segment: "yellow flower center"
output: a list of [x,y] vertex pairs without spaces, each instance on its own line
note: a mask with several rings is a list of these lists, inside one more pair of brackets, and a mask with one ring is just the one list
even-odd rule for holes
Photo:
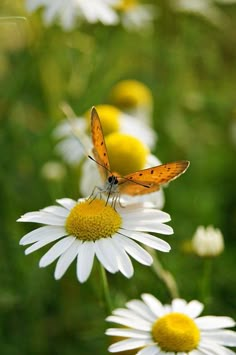
[[106,137],[106,144],[108,152],[111,167],[112,171],[114,171],[123,176],[136,171],[143,169],[147,160],[147,156],[149,152],[147,147],[140,141],[136,138],[132,136],[126,134],[118,133],[112,133]]
[[110,205],[106,204],[104,200],[95,199],[94,201],[88,200],[84,201],[77,204],[73,207],[68,216],[66,220],[66,229],[67,233],[76,237],[80,240],[85,241],[95,241],[104,238],[110,237],[119,230],[122,220],[120,216]]
[[[102,125],[104,136],[105,136],[111,133],[119,131],[119,118],[121,114],[121,111],[115,107],[110,105],[97,105],[96,108],[97,111]],[[88,122],[88,126],[90,127],[90,122],[91,112],[90,110],[85,113],[85,116]]]
[[116,3],[115,8],[120,11],[123,11],[124,12],[133,8],[137,5],[137,0],[122,0],[117,4]]
[[200,340],[200,332],[198,328],[194,322],[191,318],[183,314],[179,313],[170,313],[156,320],[152,328],[152,334],[154,339],[163,351],[170,352],[189,352],[197,348]]
[[111,99],[114,104],[119,106],[120,107],[125,108],[129,108],[136,107],[142,105],[148,105],[148,106],[152,105],[152,101],[153,101],[151,92],[147,86],[140,82],[135,80],[125,80],[116,84],[113,88],[111,94]]

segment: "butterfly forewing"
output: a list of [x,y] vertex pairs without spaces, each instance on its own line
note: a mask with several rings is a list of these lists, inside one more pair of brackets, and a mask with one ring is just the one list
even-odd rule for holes
[[175,179],[180,175],[185,172],[189,165],[189,161],[176,161],[178,162],[173,162],[150,168],[138,171],[134,173],[129,174],[119,180],[119,188],[120,192],[125,194],[132,195],[138,195],[150,193],[159,190],[161,185],[163,185]]
[[110,173],[109,174],[110,167],[107,150],[106,146],[103,132],[101,124],[99,117],[95,108],[93,106],[91,113],[91,132],[93,144],[93,151],[94,157],[96,161],[98,164],[99,171],[102,178],[105,181]]

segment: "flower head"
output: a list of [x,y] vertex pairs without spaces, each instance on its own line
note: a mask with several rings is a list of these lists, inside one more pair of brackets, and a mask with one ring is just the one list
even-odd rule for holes
[[120,108],[122,111],[126,112],[132,116],[139,118],[140,120],[149,124],[152,120],[153,103],[153,99],[151,91],[145,84],[136,80],[122,80],[113,86],[111,91],[110,98],[114,105]]
[[236,332],[223,329],[235,326],[234,319],[227,317],[205,316],[199,317],[203,309],[203,304],[195,300],[188,303],[182,299],[174,299],[170,305],[162,305],[160,301],[150,294],[142,294],[142,300],[131,300],[126,305],[127,308],[123,308],[114,310],[112,315],[107,318],[107,321],[119,324],[127,328],[111,328],[106,331],[106,334],[124,339],[111,345],[108,350],[113,353],[119,352],[124,350],[139,349],[135,354],[142,355],[171,355],[207,355],[214,354],[218,355],[229,354],[234,354],[223,346],[236,346]]
[[209,226],[206,228],[202,227],[204,226],[199,226],[196,231],[193,237],[192,242],[192,246],[193,250],[198,256],[203,257],[213,257],[217,256],[223,252],[224,248],[224,241],[223,236],[220,230],[212,227],[213,226]]
[[57,0],[26,0],[26,6],[29,12],[34,12],[37,8],[42,7],[44,8],[43,19],[45,24],[48,25],[54,22],[59,19],[62,27],[66,30],[72,29],[75,25],[77,19],[83,20],[89,23],[93,23],[100,22],[106,25],[113,25],[117,23],[119,19],[117,14],[113,7],[117,2],[117,0],[91,0],[87,1],[81,0],[69,0],[65,1]]
[[154,6],[147,4],[143,4],[138,0],[120,0],[116,6],[115,5],[116,9],[120,12],[121,17],[121,21],[124,26],[127,30],[132,30],[149,29],[152,25],[155,15],[155,10]]
[[[82,117],[72,118],[69,121],[65,120],[56,127],[53,134],[55,138],[61,140],[57,143],[56,148],[57,152],[63,157],[66,162],[73,164],[78,164],[84,156],[83,144],[88,152],[91,148],[91,143],[89,135],[90,129],[90,117],[91,113],[89,109]],[[96,109],[98,112],[103,128],[104,135],[107,136],[108,134],[117,132],[129,134],[139,139],[147,145],[148,147],[153,148],[156,142],[157,135],[152,128],[140,121],[129,115],[124,113],[117,108],[111,105],[97,105]]]
[[172,228],[164,223],[169,221],[170,217],[168,214],[140,204],[131,205],[124,207],[119,207],[117,203],[116,210],[103,200],[94,199],[90,200],[81,199],[77,201],[67,198],[57,200],[60,206],[50,206],[39,211],[27,213],[17,220],[21,222],[30,222],[43,223],[45,225],[25,235],[20,241],[21,245],[33,244],[25,250],[25,254],[31,253],[52,242],[56,242],[40,260],[39,267],[46,267],[58,258],[54,275],[55,279],[60,279],[66,271],[75,258],[77,258],[77,277],[80,282],[85,282],[88,278],[92,269],[94,258],[96,256],[105,269],[111,273],[115,273],[119,271],[125,276],[129,278],[133,275],[134,270],[129,256],[131,256],[142,264],[150,266],[152,262],[152,257],[136,242],[139,242],[158,250],[165,252],[169,252],[170,248],[168,243],[148,233],[149,232],[164,234],[168,235],[173,233]]

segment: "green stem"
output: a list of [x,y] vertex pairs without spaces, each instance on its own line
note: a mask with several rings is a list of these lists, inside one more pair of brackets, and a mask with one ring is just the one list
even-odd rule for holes
[[203,271],[203,273],[200,286],[200,298],[204,304],[205,304],[209,303],[210,297],[211,299],[210,280],[212,269],[212,259],[208,259],[208,258],[204,260]]
[[108,281],[107,277],[106,272],[102,265],[100,264],[101,277],[103,286],[104,297],[106,305],[106,306],[108,313],[111,313],[112,309],[113,309],[111,299],[109,287]]
[[167,270],[165,270],[158,258],[155,251],[151,248],[147,247],[146,248],[151,255],[153,259],[153,261],[152,268],[158,277],[165,285],[172,299],[174,298],[178,298],[179,297],[179,293],[177,284],[173,275]]

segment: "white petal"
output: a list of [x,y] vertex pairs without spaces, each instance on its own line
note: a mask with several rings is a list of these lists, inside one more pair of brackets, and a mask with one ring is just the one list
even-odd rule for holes
[[210,340],[221,345],[230,346],[236,346],[236,333],[235,331],[227,330],[217,330],[215,331],[202,331],[201,334],[203,339]]
[[153,346],[149,346],[142,349],[138,351],[136,355],[156,355],[161,354],[160,349],[155,345],[151,345]]
[[219,345],[214,342],[201,341],[200,345],[199,346],[199,350],[203,351],[204,354],[209,355],[234,355],[236,354],[232,351],[226,348]]
[[198,349],[196,349],[192,350],[189,354],[190,355],[208,355],[206,353]]
[[160,301],[153,296],[154,295],[148,294],[142,294],[142,296],[141,296],[143,300],[147,305],[153,313],[155,316],[160,317],[165,314],[165,311],[163,306]]
[[106,321],[112,322],[115,323],[122,325],[126,327],[133,328],[137,330],[140,330],[150,332],[151,330],[151,323],[144,320],[140,321],[137,321],[137,319],[133,319],[117,316],[113,315],[106,317]]
[[119,352],[123,351],[128,350],[139,348],[144,346],[150,344],[150,343],[149,339],[148,341],[143,339],[142,340],[134,339],[126,339],[128,340],[123,340],[111,345],[108,349],[111,352]]
[[116,259],[119,269],[122,274],[128,278],[132,277],[134,271],[133,266],[128,255],[126,253],[123,247],[123,245],[120,245],[119,240],[118,242],[114,236],[112,239],[112,241],[115,248],[116,258]]
[[134,242],[130,239],[123,236],[117,235],[113,237],[119,244],[120,245],[122,245],[126,252],[129,254],[136,260],[142,264],[150,266],[152,264],[153,260],[150,254],[136,243]]
[[95,251],[94,244],[96,243],[92,242],[85,242],[80,246],[77,261],[77,276],[78,280],[82,283],[85,282],[88,278],[90,274],[92,269]]
[[154,236],[147,233],[141,232],[137,232],[125,230],[124,233],[126,235],[130,238],[131,238],[140,242],[152,248],[165,252],[169,252],[171,248],[169,244],[165,241],[159,238]]
[[192,301],[190,301],[186,306],[184,313],[188,315],[192,318],[196,318],[197,317],[202,313],[204,306],[201,302],[194,300]]
[[55,279],[57,280],[61,278],[69,267],[70,265],[76,257],[78,253],[79,247],[82,243],[82,242],[76,239],[66,252],[62,254],[57,263],[56,266],[54,274]]
[[187,304],[187,302],[183,299],[181,299],[177,298],[172,301],[171,308],[172,308],[172,312],[184,313],[185,308]]
[[66,218],[68,216],[69,212],[68,210],[63,207],[57,206],[49,206],[45,208],[40,211],[51,213],[57,216],[64,217]]
[[23,237],[21,239],[19,243],[21,245],[25,245],[33,243],[43,239],[47,237],[48,235],[61,236],[61,237],[66,235],[67,234],[64,227],[50,226],[45,226],[38,228],[30,232]]
[[52,242],[62,237],[60,236],[62,235],[50,235],[46,237],[42,239],[44,240],[38,240],[40,241],[36,242],[25,250],[25,255],[27,255],[35,251]]
[[95,253],[97,257],[100,262],[104,267],[107,270],[111,273],[115,273],[119,271],[119,269],[116,261],[116,257],[113,250],[114,249],[113,244],[111,241],[111,238],[103,238],[101,239],[96,241],[95,244],[94,249],[95,247]]
[[39,264],[40,267],[45,267],[52,263],[54,261],[62,254],[68,249],[75,239],[75,237],[69,236],[64,238],[59,241],[49,249],[47,253],[40,259]]
[[57,199],[56,201],[62,206],[69,210],[70,210],[75,206],[77,202],[69,198],[63,198],[61,199]]
[[52,225],[63,226],[65,223],[65,218],[53,215],[53,214],[45,212],[39,211],[35,212],[31,212],[27,213],[17,220],[17,221],[24,222],[32,222],[45,224]]
[[144,331],[131,329],[125,328],[108,328],[105,333],[106,335],[115,336],[119,336],[128,338],[129,337],[140,339],[151,339],[150,337],[150,333]]
[[127,308],[134,311],[144,319],[150,321],[150,322],[154,322],[156,318],[145,303],[140,300],[132,300],[128,302],[127,301],[126,306]]
[[151,222],[147,223],[142,223],[142,221],[141,221],[138,223],[130,221],[128,222],[124,221],[123,225],[122,226],[123,229],[138,231],[151,232],[169,235],[172,234],[173,234],[173,230],[170,226],[163,224]]
[[201,330],[212,329],[216,329],[223,328],[232,327],[236,324],[235,323],[233,319],[229,317],[211,316],[205,316],[195,319],[196,324],[198,325]]
[[126,211],[120,213],[122,217],[122,219],[126,221],[129,220],[138,220],[142,219],[144,221],[155,221],[161,223],[165,223],[170,221],[171,219],[169,214],[159,210],[153,209],[143,208],[141,209],[132,211],[132,210],[126,212]]
[[137,322],[145,320],[145,319],[134,311],[131,310],[126,308],[118,308],[114,310],[113,310],[112,314],[118,316],[132,320],[136,321]]

